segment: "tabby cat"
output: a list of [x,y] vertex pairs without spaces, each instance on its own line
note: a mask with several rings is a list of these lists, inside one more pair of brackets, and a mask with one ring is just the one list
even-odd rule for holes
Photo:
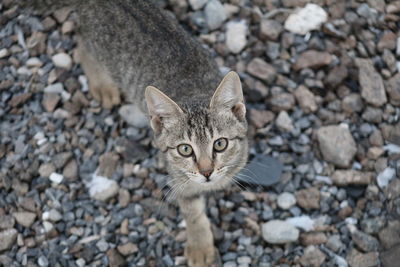
[[210,266],[214,261],[216,256],[210,224],[205,212],[203,193],[224,188],[228,185],[232,178],[246,163],[248,146],[246,135],[247,129],[246,112],[240,79],[235,72],[229,72],[223,80],[218,67],[207,51],[184,31],[173,17],[149,1],[141,0],[35,0],[39,7],[53,8],[65,5],[71,6],[78,13],[79,37],[78,47],[81,64],[88,78],[91,95],[106,108],[111,108],[120,103],[121,96],[138,107],[136,116],[141,116],[140,111],[150,118],[150,125],[154,132],[155,143],[165,157],[169,174],[172,180],[173,187],[180,188],[178,202],[187,226],[187,245],[184,252],[190,266]]

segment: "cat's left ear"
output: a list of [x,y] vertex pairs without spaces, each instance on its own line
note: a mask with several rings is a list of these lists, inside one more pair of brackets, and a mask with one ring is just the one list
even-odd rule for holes
[[170,121],[179,117],[183,112],[181,108],[171,99],[166,95],[156,88],[152,86],[148,86],[145,91],[145,96],[148,112],[150,116],[150,124],[155,133],[158,134],[160,133],[166,122]]
[[231,110],[236,117],[237,117],[240,122],[245,120],[246,109],[245,107],[243,93],[240,79],[237,73],[232,71],[225,76],[220,84],[216,90],[211,100],[210,104],[210,108],[215,110],[219,110],[223,109],[227,110]]

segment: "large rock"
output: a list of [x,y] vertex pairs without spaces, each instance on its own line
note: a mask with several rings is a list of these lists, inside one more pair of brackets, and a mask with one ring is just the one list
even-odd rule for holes
[[394,247],[387,251],[381,253],[380,258],[381,262],[383,267],[397,267],[399,266],[400,258],[400,244],[398,244],[398,245]]
[[295,99],[292,94],[288,93],[280,93],[272,96],[269,100],[272,110],[277,111],[287,111],[293,109],[295,105]]
[[400,244],[400,222],[398,221],[391,221],[393,222],[389,222],[389,224],[386,228],[382,229],[379,233],[379,238],[380,242],[385,249],[388,249],[395,246],[395,245]]
[[297,241],[299,236],[299,230],[287,222],[279,220],[272,220],[262,225],[262,235],[265,241],[272,244],[284,244]]
[[285,29],[291,32],[298,34],[304,35],[313,30],[319,29],[322,24],[327,21],[328,15],[324,9],[319,6],[315,4],[310,3],[303,8],[290,15],[286,20],[284,25]]
[[372,105],[379,107],[386,103],[387,99],[381,75],[376,71],[371,60],[369,59],[364,59],[358,58],[355,62],[358,67],[359,71],[359,81],[361,88],[361,94],[365,101]]
[[227,24],[226,39],[226,45],[230,52],[236,54],[242,51],[242,50],[246,45],[247,43],[246,36],[248,29],[246,22],[243,19],[242,21],[235,22],[237,21],[230,22]]
[[318,189],[314,187],[310,187],[310,188],[300,190],[296,192],[296,199],[299,206],[305,209],[319,209],[320,205],[319,200],[320,202],[320,193]]
[[4,215],[0,216],[0,230],[7,229],[14,227],[15,221],[15,219],[10,215]]
[[378,258],[379,254],[378,252],[374,252],[366,253],[365,254],[361,253],[355,249],[352,249],[348,254],[346,259],[350,267],[373,267],[378,266]]
[[351,236],[353,241],[356,245],[360,249],[365,252],[377,251],[379,248],[379,244],[378,240],[374,237],[356,229],[351,229]]
[[389,96],[390,101],[398,105],[400,105],[400,73],[397,73],[397,74],[388,80],[386,86],[387,94],[388,92]]
[[305,68],[319,68],[328,65],[332,62],[333,59],[331,55],[327,52],[322,52],[314,50],[307,50],[301,54],[293,65],[293,70],[298,71]]
[[247,72],[251,75],[264,81],[270,84],[275,80],[276,76],[276,71],[274,67],[263,60],[264,59],[259,58],[254,58],[247,66]]
[[304,251],[304,253],[302,257],[300,259],[300,263],[304,266],[310,266],[317,267],[322,265],[326,258],[325,254],[315,246],[308,246]]
[[301,108],[305,113],[311,113],[315,112],[318,108],[318,106],[316,102],[314,94],[306,87],[302,85],[298,87],[294,93],[295,97]]
[[318,130],[317,135],[318,140],[321,152],[325,160],[334,164],[339,167],[349,167],[357,151],[356,144],[348,128],[343,126],[328,126],[322,127]]
[[8,229],[0,232],[0,252],[6,250],[10,249],[14,244],[16,240],[18,232],[15,229],[11,228],[13,229]]
[[13,216],[17,222],[19,224],[25,227],[29,228],[34,222],[36,218],[36,214],[31,212],[27,212],[23,211],[24,212],[15,212],[14,211]]
[[333,173],[332,178],[333,183],[339,186],[358,185],[367,185],[371,183],[372,179],[372,174],[370,173],[362,172],[354,170],[338,170]]

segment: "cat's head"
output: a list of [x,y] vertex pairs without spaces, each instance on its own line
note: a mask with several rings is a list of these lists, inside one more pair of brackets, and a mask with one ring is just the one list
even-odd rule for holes
[[189,195],[198,192],[220,189],[229,183],[237,172],[246,164],[248,152],[246,112],[240,79],[236,72],[230,72],[224,78],[216,90],[209,104],[205,105],[194,101],[189,105],[180,107],[170,98],[154,87],[147,87],[145,95],[150,118],[150,125],[154,131],[155,143],[165,156],[169,173],[172,179],[176,179],[174,184],[182,184],[182,194]]

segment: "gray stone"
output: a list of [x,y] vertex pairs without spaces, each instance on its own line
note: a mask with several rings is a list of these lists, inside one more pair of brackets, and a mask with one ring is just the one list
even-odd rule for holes
[[392,77],[387,81],[386,86],[387,94],[388,92],[389,96],[390,101],[400,105],[400,73],[398,73]]
[[260,34],[259,32],[260,38],[265,40],[268,39],[274,41],[278,40],[279,36],[283,30],[283,26],[278,22],[274,20],[267,19],[263,19],[260,24]]
[[307,246],[302,257],[300,259],[300,263],[304,266],[311,266],[316,267],[321,266],[324,262],[326,258],[325,254],[315,246],[311,245],[312,246]]
[[301,108],[305,113],[311,113],[315,112],[318,108],[317,103],[316,103],[314,94],[306,87],[302,85],[296,89],[294,93],[295,97]]
[[328,248],[335,252],[339,252],[344,246],[345,245],[341,242],[340,235],[333,235],[329,237],[327,242],[326,245]]
[[189,3],[193,10],[197,10],[202,8],[206,4],[208,0],[189,0]]
[[398,221],[391,221],[393,222],[389,222],[389,224],[386,228],[382,229],[379,233],[379,239],[382,245],[385,249],[389,249],[400,243],[400,222]]
[[378,240],[374,237],[358,230],[356,229],[351,229],[351,234],[353,242],[357,245],[358,248],[365,252],[377,251],[379,248],[379,244]]
[[286,111],[281,111],[276,119],[276,126],[282,131],[290,132],[294,130],[292,119],[291,119]]
[[269,186],[274,184],[278,182],[281,176],[283,167],[282,163],[277,160],[277,159],[261,154],[255,156],[247,166],[243,169],[240,172],[237,176],[239,181],[251,184],[256,184],[265,186]]
[[382,189],[388,186],[389,182],[396,176],[396,170],[393,168],[387,167],[389,168],[387,168],[378,174],[377,178],[377,182],[378,186]]
[[359,70],[359,81],[361,88],[361,95],[365,100],[367,102],[372,105],[379,107],[386,103],[387,99],[381,75],[376,71],[371,60],[369,59],[363,59],[359,58],[355,60]]
[[15,219],[10,215],[4,215],[0,216],[0,230],[12,228],[13,227],[15,223]]
[[378,265],[378,261],[379,253],[378,252],[362,253],[361,253],[355,249],[353,249],[348,253],[347,258],[346,258],[350,267],[369,267],[380,266]]
[[297,241],[299,237],[299,230],[290,224],[284,221],[278,220],[272,220],[262,225],[262,235],[265,241],[272,244],[284,244]]
[[321,152],[325,160],[334,164],[339,167],[346,167],[350,166],[351,162],[357,151],[356,144],[348,128],[343,126],[326,126],[320,128],[317,133],[317,136]]
[[8,229],[0,232],[0,252],[9,249],[14,245],[17,238],[17,234],[18,234],[17,230],[12,228],[13,229]]
[[47,258],[46,257],[42,255],[42,257],[41,255],[38,259],[38,265],[41,267],[45,267],[49,266],[49,262]]

